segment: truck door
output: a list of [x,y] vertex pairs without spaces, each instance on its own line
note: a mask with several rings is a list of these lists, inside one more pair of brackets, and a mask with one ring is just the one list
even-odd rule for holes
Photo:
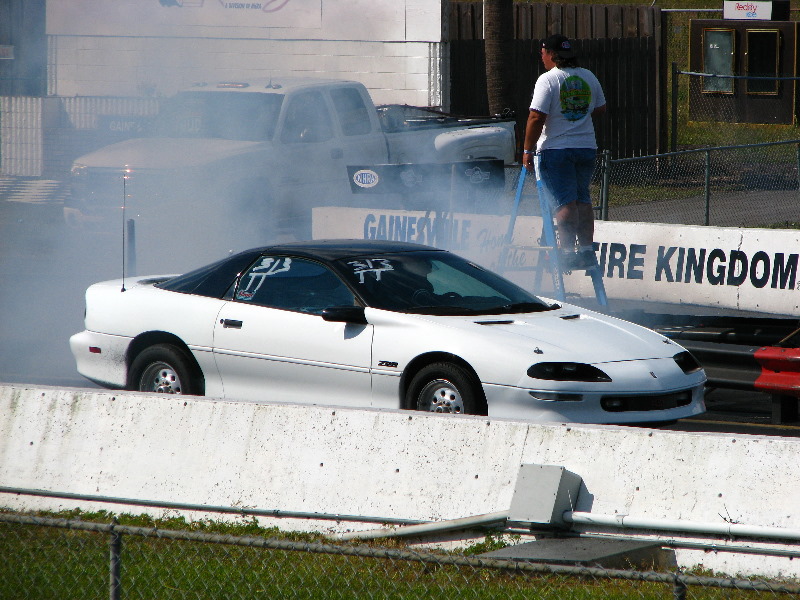
[[329,92],[341,134],[338,145],[341,150],[341,159],[339,163],[346,172],[347,165],[372,164],[380,164],[388,161],[388,149],[386,139],[382,131],[371,99],[362,97],[367,91],[352,87],[331,88]]
[[267,166],[278,183],[278,192],[280,196],[277,219],[305,227],[310,226],[310,212],[313,207],[333,204],[330,200],[331,192],[347,178],[340,173],[335,130],[329,108],[321,92],[316,90],[299,92],[287,98],[283,121],[276,136],[279,142],[272,165]]

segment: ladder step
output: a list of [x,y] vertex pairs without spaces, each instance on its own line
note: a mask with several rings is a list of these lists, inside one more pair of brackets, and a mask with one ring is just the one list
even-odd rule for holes
[[[513,234],[524,185],[527,169],[522,167],[516,190],[515,199],[505,239],[506,244],[502,252],[501,263],[503,270],[512,271],[535,271],[540,274],[545,270],[549,270],[553,279],[554,297],[559,300],[565,300],[566,294],[564,287],[562,258],[556,250],[556,229],[549,202],[541,182],[537,180],[537,193],[539,200],[543,224],[543,240],[546,245],[542,246],[517,246],[512,244]],[[511,251],[550,252],[550,266],[540,264],[536,266],[520,266],[516,267],[508,265],[505,259]],[[588,268],[574,269],[567,272],[578,271],[585,271],[587,275],[591,276],[596,299],[600,305],[607,306],[608,302],[602,275],[602,269],[596,264]]]

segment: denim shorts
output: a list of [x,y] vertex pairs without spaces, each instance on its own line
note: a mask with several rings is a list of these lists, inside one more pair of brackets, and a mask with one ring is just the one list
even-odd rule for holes
[[573,149],[552,149],[540,151],[539,172],[542,182],[550,193],[557,207],[576,202],[591,204],[589,187],[595,166],[596,150],[591,148],[577,148]]

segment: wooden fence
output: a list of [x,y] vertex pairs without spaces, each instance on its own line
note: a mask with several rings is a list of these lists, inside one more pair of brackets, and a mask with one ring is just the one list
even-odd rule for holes
[[[514,29],[516,39],[542,39],[553,33],[560,33],[572,39],[590,39],[644,37],[661,37],[661,8],[650,6],[583,4],[582,5],[514,2]],[[483,3],[451,1],[448,26],[450,40],[483,39]]]
[[[535,80],[543,71],[539,53],[541,38],[560,31],[574,40],[581,64],[595,73],[603,86],[608,105],[608,114],[596,122],[599,148],[610,150],[613,158],[620,158],[653,154],[666,150],[666,69],[662,42],[660,9],[651,7],[590,5],[515,4],[515,39],[512,54],[515,90],[515,104],[512,108],[517,116],[518,131],[523,132]],[[487,114],[485,63],[482,3],[452,2],[450,11],[451,111],[456,114],[475,115]]]

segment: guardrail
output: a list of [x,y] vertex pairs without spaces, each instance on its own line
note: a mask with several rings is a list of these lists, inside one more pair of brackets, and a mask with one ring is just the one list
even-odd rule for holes
[[772,406],[773,422],[781,423],[799,420],[800,413],[798,409],[800,396],[800,348],[764,347],[759,349],[754,353],[754,357],[761,367],[761,373],[755,382],[755,388],[771,394],[773,399]]
[[727,318],[716,318],[692,325],[672,328],[662,328],[661,332],[676,340],[693,353],[706,370],[709,387],[760,391],[771,395],[771,423],[778,424],[800,421],[800,350],[797,346],[798,336],[797,321],[789,319]]

